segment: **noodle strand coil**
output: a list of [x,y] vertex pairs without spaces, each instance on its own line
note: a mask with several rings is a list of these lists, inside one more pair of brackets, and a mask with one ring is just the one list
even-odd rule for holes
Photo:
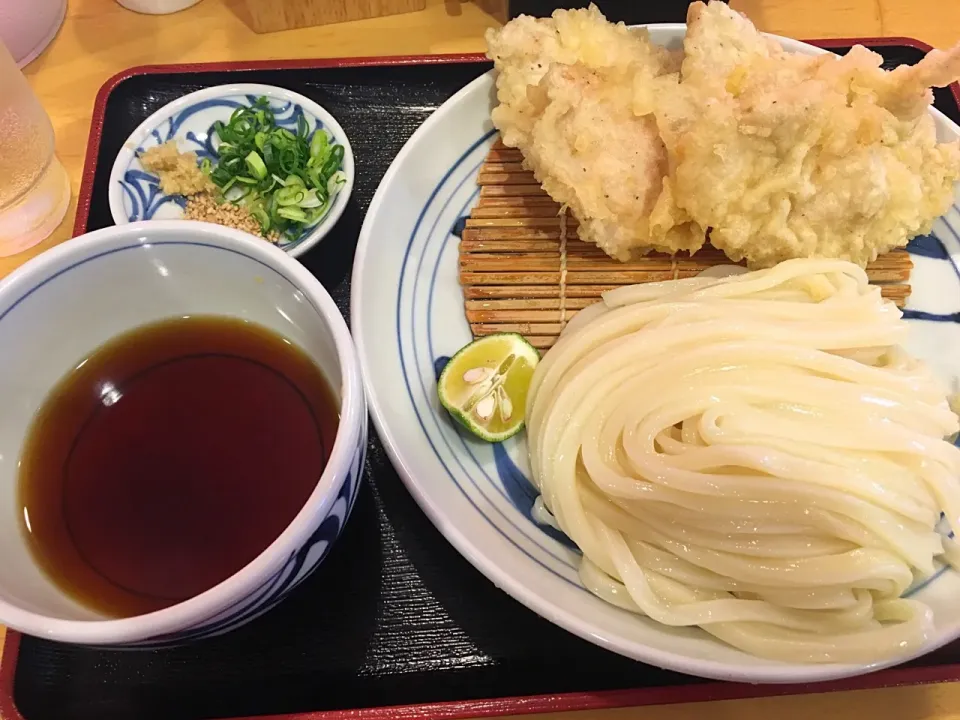
[[958,430],[958,419],[946,403],[946,391],[930,372],[901,348],[909,328],[895,305],[884,300],[859,266],[835,260],[791,260],[770,269],[717,279],[704,277],[619,288],[576,316],[536,369],[528,401],[527,430],[533,476],[548,511],[583,553],[580,574],[584,585],[601,599],[669,626],[695,626],[750,654],[790,662],[872,662],[917,652],[932,632],[932,613],[922,602],[901,596],[913,584],[960,555],[948,534],[960,524],[960,449],[943,440]]

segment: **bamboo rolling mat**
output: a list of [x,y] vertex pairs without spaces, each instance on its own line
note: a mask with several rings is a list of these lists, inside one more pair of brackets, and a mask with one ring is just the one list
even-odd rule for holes
[[[560,206],[544,192],[531,173],[523,168],[520,151],[495,143],[479,173],[480,199],[466,222],[459,248],[459,279],[464,293],[466,314],[475,338],[498,332],[519,332],[537,348],[550,348],[567,322],[580,310],[599,300],[602,292],[626,285],[691,277],[712,266],[731,263],[722,253],[707,245],[693,257],[684,254],[673,257],[656,252],[625,264],[610,258],[595,245],[582,242],[577,237],[577,221],[569,214],[560,215]],[[909,254],[902,250],[884,254],[866,268],[871,282],[880,286],[882,294],[902,307],[910,293],[909,279],[912,263]]]

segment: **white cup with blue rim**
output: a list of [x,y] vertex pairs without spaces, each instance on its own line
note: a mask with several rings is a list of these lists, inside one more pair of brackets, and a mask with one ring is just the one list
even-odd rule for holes
[[[359,489],[366,447],[367,413],[358,360],[347,325],[328,293],[302,265],[278,248],[243,233],[212,224],[175,220],[137,223],[97,231],[65,243],[31,260],[0,283],[0,504],[0,625],[51,640],[91,645],[154,646],[179,643],[228,632],[271,609],[320,564],[343,529]],[[245,567],[208,591],[166,609],[144,615],[120,619],[105,618],[68,596],[37,566],[18,519],[18,463],[33,417],[54,386],[77,362],[115,336],[151,322],[188,314],[224,315],[254,322],[296,343],[321,369],[339,399],[340,425],[325,468],[305,505],[278,538]]]

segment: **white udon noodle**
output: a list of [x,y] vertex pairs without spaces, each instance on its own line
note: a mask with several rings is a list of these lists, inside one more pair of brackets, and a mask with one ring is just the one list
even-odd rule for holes
[[579,313],[536,369],[528,401],[527,429],[533,477],[559,527],[583,550],[579,576],[588,589],[606,601],[669,626],[696,626],[749,654],[782,661],[868,663],[919,651],[933,631],[932,613],[924,603],[900,597],[913,582],[960,558],[957,545],[937,530],[942,511],[951,530],[960,521],[960,449],[943,439],[958,430],[958,420],[946,403],[946,391],[925,367],[900,348],[908,324],[855,264],[830,260],[793,260],[769,269],[719,279],[702,277],[626,287],[605,293],[603,301]]

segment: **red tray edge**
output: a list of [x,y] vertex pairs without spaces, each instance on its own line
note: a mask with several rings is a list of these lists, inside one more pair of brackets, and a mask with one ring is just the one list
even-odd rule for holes
[[[434,703],[240,718],[230,720],[416,720],[428,718],[451,720],[553,712],[566,712],[668,704],[884,688],[955,681],[960,681],[960,664],[927,667],[896,668],[853,678],[811,685],[756,685],[717,682],[671,687],[659,687],[617,691],[585,692]],[[89,217],[92,189],[108,97],[118,85],[132,76],[176,72],[230,71],[268,69],[305,69],[331,67],[355,67],[480,62],[488,60],[482,53],[436,55],[274,60],[136,66],[118,73],[105,82],[96,96],[78,198],[77,212],[72,236],[83,234]],[[25,720],[14,702],[14,682],[21,634],[8,629],[0,661],[0,720]],[[867,46],[904,45],[928,52],[934,48],[919,40],[903,37],[882,38],[836,38],[807,40],[811,44],[825,48],[844,47],[856,44]],[[960,83],[954,83],[950,89],[960,107]]]

